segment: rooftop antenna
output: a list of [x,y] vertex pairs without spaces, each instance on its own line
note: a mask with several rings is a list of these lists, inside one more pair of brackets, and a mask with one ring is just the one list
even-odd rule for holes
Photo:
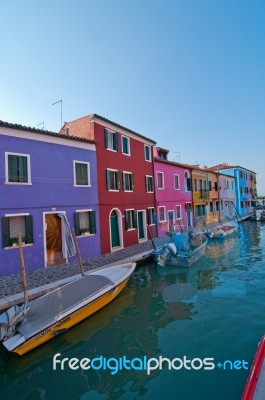
[[42,130],[44,130],[44,122],[39,123],[37,126],[36,124],[36,128],[42,125]]
[[181,162],[181,159],[180,152],[176,152],[172,153],[174,154],[174,161]]
[[54,105],[60,103],[61,103],[61,128],[62,126],[62,100],[60,100],[55,102],[51,105]]

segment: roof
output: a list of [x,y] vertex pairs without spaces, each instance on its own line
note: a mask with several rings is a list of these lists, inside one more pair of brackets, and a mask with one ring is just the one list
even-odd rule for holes
[[62,133],[69,123],[70,126],[74,124],[72,123],[77,123],[77,121],[81,121],[86,119],[90,120],[94,118],[97,119],[101,120],[101,121],[112,125],[118,129],[121,129],[139,137],[140,138],[153,144],[154,145],[156,145],[156,141],[134,131],[117,123],[110,120],[98,114],[89,114],[89,115],[82,117],[78,118],[78,119],[67,122],[65,122],[60,132]]
[[95,144],[95,141],[90,139],[81,138],[76,136],[66,136],[68,135],[63,136],[59,133],[45,130],[28,127],[18,124],[14,124],[6,122],[0,120],[0,127],[6,128],[13,129],[30,132],[43,135],[55,137],[71,140],[82,142]]
[[231,165],[227,163],[223,163],[216,165],[209,168],[208,169],[208,170],[213,171],[219,170],[232,169],[242,169],[253,173],[255,174],[257,173],[247,168],[237,165]]

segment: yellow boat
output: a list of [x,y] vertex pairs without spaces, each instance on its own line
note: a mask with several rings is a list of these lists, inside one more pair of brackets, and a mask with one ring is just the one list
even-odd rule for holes
[[65,285],[28,303],[27,307],[22,307],[14,306],[0,316],[1,339],[5,348],[9,351],[22,355],[28,352],[69,329],[102,308],[113,300],[121,291],[126,285],[135,268],[136,263],[128,263],[119,265],[107,267],[85,275],[76,280]]

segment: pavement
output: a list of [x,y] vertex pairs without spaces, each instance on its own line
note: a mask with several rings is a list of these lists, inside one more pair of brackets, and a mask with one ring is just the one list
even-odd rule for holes
[[[30,300],[40,296],[54,289],[80,277],[80,270],[78,262],[45,268],[40,268],[36,270],[26,272],[28,295]],[[84,273],[89,273],[89,271],[121,263],[132,262],[140,263],[149,259],[154,248],[152,242],[150,240],[107,254],[97,257],[83,260]],[[13,275],[0,277],[0,312],[16,304],[24,303],[24,295],[21,274],[19,273]],[[168,237],[153,238],[155,247],[162,246],[168,239]]]

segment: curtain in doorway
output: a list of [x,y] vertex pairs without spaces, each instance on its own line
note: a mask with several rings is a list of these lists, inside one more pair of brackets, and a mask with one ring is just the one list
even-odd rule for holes
[[62,224],[64,228],[63,231],[65,235],[67,251],[70,257],[75,255],[76,253],[75,245],[69,222],[67,218],[64,214],[60,214],[59,212],[58,216],[59,215],[62,221]]

